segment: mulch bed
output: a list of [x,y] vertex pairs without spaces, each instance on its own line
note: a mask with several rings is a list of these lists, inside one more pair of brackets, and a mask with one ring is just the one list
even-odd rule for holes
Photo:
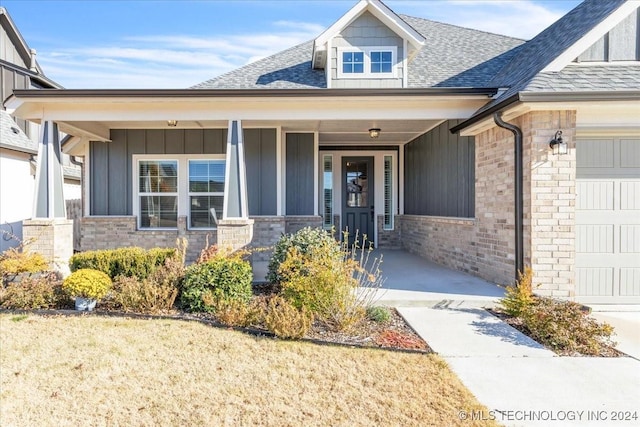
[[[521,318],[513,317],[498,309],[492,308],[485,309],[490,313],[520,332],[537,342],[531,335],[530,331],[523,323]],[[604,346],[598,357],[626,357],[627,355],[611,346]],[[582,354],[577,352],[565,351],[561,351],[548,347],[541,343],[538,343],[541,345],[560,356],[581,357],[593,357],[595,356]]]
[[[396,310],[392,308],[390,322],[382,324],[367,320],[348,332],[338,332],[330,331],[319,322],[315,322],[310,331],[301,341],[318,344],[365,348],[376,348],[386,350],[417,353],[433,353],[432,349],[428,345],[403,319]],[[84,315],[107,316],[153,319],[165,319],[189,321],[196,321],[214,327],[239,331],[256,336],[275,337],[273,333],[261,327],[235,327],[222,324],[212,315],[202,313],[194,314],[187,313],[176,310],[165,314],[150,314],[130,313],[113,310],[101,310],[99,306],[94,312],[83,312],[72,309],[30,310],[1,309],[0,313],[29,314],[35,314],[45,316],[69,316]]]

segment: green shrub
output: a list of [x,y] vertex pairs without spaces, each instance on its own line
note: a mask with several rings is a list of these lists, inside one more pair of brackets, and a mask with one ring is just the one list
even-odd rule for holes
[[43,309],[65,308],[70,300],[68,296],[62,291],[61,282],[57,277],[55,273],[49,273],[43,276],[23,278],[20,282],[10,282],[5,286],[0,288],[0,307],[4,309],[24,309],[28,310]]
[[[306,227],[293,234],[289,234],[283,235],[275,245],[273,254],[270,260],[268,268],[267,280],[271,283],[276,284],[281,282],[282,278],[279,272],[281,263],[286,259],[287,255],[292,248],[296,248],[298,252],[304,255],[308,254],[311,249],[323,244],[326,245],[337,243],[334,237],[326,231],[320,228],[314,228]],[[337,244],[331,247],[337,256],[340,252],[340,248]]]
[[158,268],[164,265],[167,259],[180,256],[175,248],[155,248],[148,251],[138,247],[127,247],[111,250],[102,250],[82,252],[73,255],[70,260],[70,267],[71,271],[76,271],[82,269],[93,269],[103,272],[113,279],[119,276],[134,277],[141,279],[145,279]]
[[300,253],[295,246],[290,249],[285,260],[281,263],[279,273],[281,277],[280,288],[280,294],[298,309],[307,309],[318,319],[334,330],[346,330],[353,326],[363,319],[365,315],[365,310],[359,303],[356,291],[358,283],[354,276],[356,265],[349,259],[345,259],[339,248],[339,244],[335,241],[326,241],[309,248],[306,254]]
[[381,323],[382,324],[390,322],[391,318],[391,312],[388,307],[376,306],[371,306],[366,309],[367,318],[377,323]]
[[211,312],[215,311],[215,303],[220,300],[236,300],[248,302],[252,294],[252,270],[250,264],[239,256],[235,255],[228,256],[218,255],[204,263],[192,265],[186,269],[180,298],[183,307],[194,312],[204,311]]
[[500,305],[507,314],[514,317],[519,317],[534,301],[532,282],[533,272],[531,268],[525,267],[524,273],[519,273],[519,278],[515,286],[509,286],[505,292],[506,296],[500,300]]
[[112,285],[110,277],[101,271],[90,269],[81,269],[74,272],[63,281],[62,287],[65,292],[72,296],[98,300],[102,299],[109,291]]
[[313,314],[305,308],[299,309],[295,307],[284,298],[275,296],[269,299],[264,320],[265,326],[278,337],[283,338],[291,338],[298,339],[304,337],[311,327],[313,319]]
[[24,251],[22,247],[17,248],[9,248],[0,255],[0,276],[9,275],[14,275],[22,273],[32,273],[45,271],[49,269],[49,265],[41,254],[33,252]]
[[614,344],[611,340],[613,329],[609,324],[601,323],[590,317],[580,304],[568,301],[560,301],[545,297],[538,297],[522,311],[521,316],[524,325],[529,331],[532,338],[544,345],[558,351],[572,354],[576,352],[585,355],[599,355],[603,348]]

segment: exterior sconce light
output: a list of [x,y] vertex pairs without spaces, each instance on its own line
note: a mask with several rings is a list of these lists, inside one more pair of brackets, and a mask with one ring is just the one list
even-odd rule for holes
[[380,128],[372,128],[370,129],[369,130],[369,134],[370,138],[375,139],[376,139],[379,137],[381,130]]
[[176,120],[167,120],[167,125],[170,127],[176,127],[178,123],[178,121]]
[[550,141],[549,146],[553,151],[553,154],[559,155],[560,154],[567,154],[568,150],[568,146],[566,142],[562,139],[562,131],[558,130],[555,134],[554,138]]

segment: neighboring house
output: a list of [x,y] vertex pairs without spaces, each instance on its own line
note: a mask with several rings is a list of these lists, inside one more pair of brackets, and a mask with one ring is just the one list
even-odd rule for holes
[[[37,124],[20,119],[14,120],[2,105],[0,113],[0,252],[19,243],[12,235],[22,240],[22,221],[31,217],[33,213],[35,159],[38,153],[39,128]],[[35,58],[35,51],[30,50],[5,9],[0,6],[0,100],[5,100],[17,89],[40,89],[61,88],[57,84],[46,77]],[[64,190],[66,199],[77,199],[81,197],[79,168],[71,164],[68,156],[64,156]]]
[[[71,135],[63,151],[84,157],[85,172],[82,250],[124,245],[171,246],[179,235],[191,241],[191,258],[201,248],[207,233],[221,245],[271,245],[280,234],[307,225],[364,232],[379,248],[402,248],[448,266],[499,283],[513,283],[517,271],[532,265],[539,293],[594,302],[640,303],[640,76],[639,1],[587,0],[529,42],[414,17],[397,15],[379,0],[362,0],[315,39],[185,90],[19,90],[7,104],[21,120],[45,121]],[[553,153],[565,147],[567,154]]]

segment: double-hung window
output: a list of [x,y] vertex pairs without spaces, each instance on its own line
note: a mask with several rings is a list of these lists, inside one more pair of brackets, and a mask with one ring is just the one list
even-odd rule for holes
[[189,160],[189,203],[190,209],[189,213],[190,223],[190,228],[214,228],[221,217],[223,208],[225,176],[225,160]]
[[388,47],[368,47],[364,48],[344,47],[338,48],[338,78],[395,78],[396,74],[397,48],[393,46]]
[[177,228],[178,206],[178,162],[174,160],[141,160],[138,164],[138,170],[140,221],[140,228]]
[[153,156],[135,155],[134,160],[134,168],[136,172],[134,194],[134,215],[139,216],[138,225],[140,229],[174,229],[178,227],[178,217],[183,216],[187,217],[188,229],[207,229],[216,228],[218,220],[222,218],[224,202],[225,175],[226,169],[224,155],[159,155]]

